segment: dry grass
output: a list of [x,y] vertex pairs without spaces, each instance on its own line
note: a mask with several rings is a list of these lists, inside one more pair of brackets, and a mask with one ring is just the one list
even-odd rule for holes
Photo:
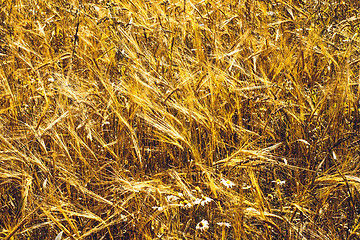
[[360,125],[359,44],[360,21],[357,1],[310,0],[286,1],[276,0],[240,1],[148,0],[70,1],[6,0],[1,2],[0,27],[0,239],[299,239],[358,239],[360,235],[359,129]]

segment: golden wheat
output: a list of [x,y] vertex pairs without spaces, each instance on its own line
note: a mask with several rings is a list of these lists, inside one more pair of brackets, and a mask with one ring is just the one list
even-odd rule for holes
[[7,0],[0,3],[0,239],[307,239],[356,239],[360,237],[359,131],[360,124],[359,103],[359,5],[358,1],[269,0],[243,1],[147,0],[69,1]]

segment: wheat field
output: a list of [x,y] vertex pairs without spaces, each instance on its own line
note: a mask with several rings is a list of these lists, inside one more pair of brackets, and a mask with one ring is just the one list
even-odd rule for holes
[[195,239],[360,239],[360,167],[359,163],[360,129],[360,2],[348,0],[221,0],[102,0],[2,0],[0,21],[0,240],[56,239]]

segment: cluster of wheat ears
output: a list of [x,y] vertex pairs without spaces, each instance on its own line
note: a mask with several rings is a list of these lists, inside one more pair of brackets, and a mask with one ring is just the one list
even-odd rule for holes
[[359,175],[360,81],[360,5],[359,1],[343,0],[201,0],[3,0],[0,5],[0,238],[8,240],[27,239],[307,239],[360,239],[360,179]]

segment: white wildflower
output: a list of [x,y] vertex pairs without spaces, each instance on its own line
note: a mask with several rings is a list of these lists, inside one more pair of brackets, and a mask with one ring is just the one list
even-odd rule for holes
[[200,204],[202,200],[198,198],[196,198],[193,202],[194,205],[196,205]]
[[271,181],[277,184],[277,185],[281,185],[280,186],[285,184],[287,182],[284,180],[277,179],[276,181]]
[[181,200],[180,205],[181,207],[187,209],[192,207],[192,204],[186,200],[182,201]]
[[233,188],[231,187],[235,186],[235,182],[234,184],[233,182],[229,180],[221,179],[221,183],[228,188]]
[[209,222],[207,220],[203,219],[203,220],[199,222],[196,226],[196,230],[205,231],[208,229],[209,229]]
[[169,195],[165,197],[168,203],[169,202],[174,202],[180,199],[179,198],[179,197],[173,195]]
[[159,207],[155,206],[151,208],[154,209],[158,211],[162,211],[165,209],[163,207]]
[[205,196],[202,198],[201,205],[204,206],[207,204],[208,204],[214,200],[208,197]]
[[231,226],[231,224],[226,222],[219,222],[216,224],[222,227],[225,226],[225,227],[230,228]]

